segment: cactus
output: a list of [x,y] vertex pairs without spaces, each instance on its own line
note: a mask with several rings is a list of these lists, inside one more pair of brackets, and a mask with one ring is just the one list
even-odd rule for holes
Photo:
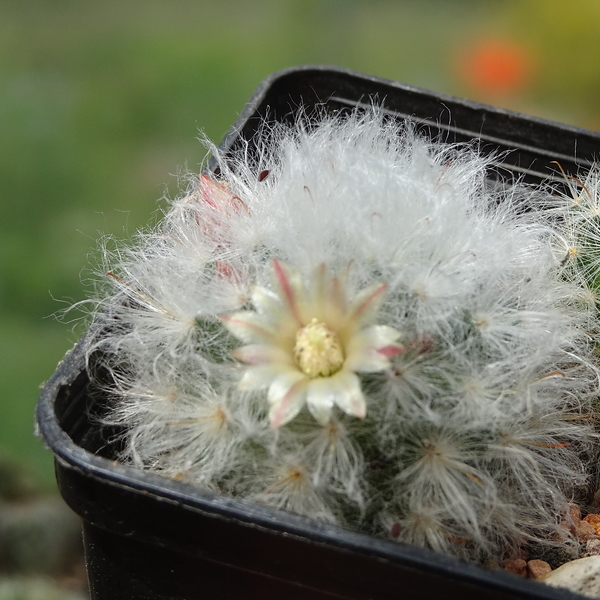
[[570,180],[573,193],[559,197],[550,189],[519,184],[492,185],[494,157],[484,157],[473,144],[453,145],[423,138],[410,123],[396,123],[376,109],[265,128],[254,153],[244,148],[227,157],[209,144],[220,175],[195,178],[184,196],[173,202],[156,229],[142,233],[131,247],[103,253],[108,291],[103,291],[94,316],[98,326],[87,351],[110,374],[104,390],[114,398],[102,419],[123,428],[121,461],[204,488],[478,562],[512,557],[526,543],[570,545],[566,504],[584,493],[596,441],[592,419],[598,383],[595,348],[597,256],[574,234],[597,224],[575,199],[586,186]]

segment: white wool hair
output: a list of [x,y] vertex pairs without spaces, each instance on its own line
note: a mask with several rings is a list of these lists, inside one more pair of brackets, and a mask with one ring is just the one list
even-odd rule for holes
[[[256,139],[231,155],[210,146],[220,174],[198,177],[186,195],[172,203],[158,227],[139,236],[136,244],[105,255],[110,293],[98,304],[96,332],[87,349],[95,364],[108,373],[105,390],[115,398],[103,420],[124,429],[122,461],[213,490],[472,559],[509,555],[526,539],[552,544],[559,514],[587,477],[582,457],[589,456],[596,437],[589,419],[599,382],[592,338],[597,303],[584,300],[597,283],[600,177],[592,174],[574,198],[553,199],[518,183],[500,186],[490,184],[494,158],[481,155],[474,145],[446,144],[423,137],[412,124],[398,123],[376,109],[264,128]],[[221,316],[248,309],[254,285],[273,290],[272,259],[294,267],[306,279],[321,263],[345,281],[350,295],[383,280],[388,287],[376,321],[400,331],[403,350],[384,372],[360,375],[368,414],[363,421],[337,412],[325,427],[305,411],[278,431],[268,427],[266,390],[241,391],[237,385],[244,368],[230,355],[241,343],[222,325]],[[223,202],[206,201],[212,187],[206,176],[218,182]]]

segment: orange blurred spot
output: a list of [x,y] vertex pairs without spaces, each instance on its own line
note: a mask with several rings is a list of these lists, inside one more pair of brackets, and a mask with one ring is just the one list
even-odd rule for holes
[[479,41],[468,47],[462,52],[458,62],[458,72],[462,79],[473,89],[483,94],[508,94],[518,92],[528,85],[532,78],[534,67],[533,57],[527,49],[515,41],[504,39],[487,38]]

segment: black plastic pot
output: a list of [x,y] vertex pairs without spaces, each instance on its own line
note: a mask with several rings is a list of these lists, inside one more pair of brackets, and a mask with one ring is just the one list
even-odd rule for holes
[[[93,416],[102,412],[103,400],[95,380],[90,380],[84,364],[84,339],[66,357],[42,391],[36,414],[41,434],[54,453],[58,484],[65,501],[81,516],[92,598],[106,600],[133,599],[193,600],[206,597],[222,599],[354,599],[452,600],[566,599],[578,596],[503,572],[488,570],[417,548],[373,538],[239,500],[213,494],[117,463],[110,431],[102,428]],[[343,70],[320,67],[301,67],[279,72],[262,82],[221,146],[228,150],[244,139],[251,145],[262,120],[281,121],[292,119],[299,106],[329,113],[375,102],[384,106],[396,118],[410,117],[419,126],[447,141],[479,140],[483,152],[502,152],[499,167],[507,174],[538,182],[557,173],[556,160],[567,173],[590,165],[600,149],[600,134],[565,126]]]

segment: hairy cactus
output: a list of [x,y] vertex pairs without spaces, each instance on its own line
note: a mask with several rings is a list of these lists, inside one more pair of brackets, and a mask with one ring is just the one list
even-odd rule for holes
[[97,305],[98,332],[88,348],[111,374],[108,390],[116,399],[104,419],[124,426],[123,462],[237,497],[474,560],[507,557],[529,541],[565,545],[570,533],[558,523],[567,518],[567,504],[586,484],[595,438],[590,416],[599,381],[595,355],[597,253],[586,253],[597,217],[584,214],[581,190],[595,207],[591,190],[573,182],[573,197],[556,198],[549,191],[520,185],[489,185],[494,162],[469,145],[450,145],[420,137],[409,124],[397,124],[376,110],[265,129],[255,152],[240,151],[232,157],[210,148],[219,166],[219,179],[204,175],[194,181],[186,195],[174,202],[156,229],[140,235],[135,246],[105,255],[111,290]]

